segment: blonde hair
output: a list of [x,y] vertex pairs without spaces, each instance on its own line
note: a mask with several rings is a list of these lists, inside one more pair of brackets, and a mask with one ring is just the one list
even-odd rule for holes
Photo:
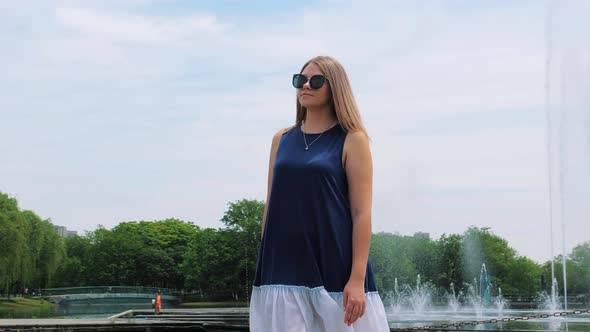
[[[301,69],[300,73],[304,70],[306,66],[312,63],[318,66],[321,71],[327,78],[330,85],[332,106],[340,126],[347,132],[351,130],[356,131],[361,131],[369,137],[368,133],[362,122],[359,110],[352,91],[348,77],[344,68],[335,58],[328,56],[316,56],[305,63]],[[295,126],[302,124],[306,117],[307,113],[307,109],[301,105],[297,98],[296,105],[296,122]]]

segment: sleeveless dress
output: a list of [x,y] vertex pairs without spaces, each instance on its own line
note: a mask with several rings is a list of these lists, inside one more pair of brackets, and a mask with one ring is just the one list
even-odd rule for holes
[[273,176],[263,237],[259,247],[256,271],[250,305],[250,331],[255,332],[266,332],[301,331],[314,332],[367,331],[376,332],[389,330],[383,303],[377,291],[370,257],[367,266],[364,286],[366,301],[365,314],[348,327],[344,321],[343,291],[352,270],[352,242],[353,228],[345,169],[342,166],[342,152],[347,132],[338,124],[325,131],[321,137],[317,134],[305,134],[308,144],[318,138],[306,151],[301,126],[297,125],[283,134],[280,140],[273,168]]

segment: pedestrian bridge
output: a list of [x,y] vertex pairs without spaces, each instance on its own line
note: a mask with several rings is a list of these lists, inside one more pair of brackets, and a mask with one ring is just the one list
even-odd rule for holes
[[49,288],[41,290],[40,296],[47,298],[51,301],[62,305],[92,303],[131,303],[150,304],[159,290],[163,303],[181,303],[181,296],[180,292],[174,290],[162,288],[133,286],[89,286],[86,287]]

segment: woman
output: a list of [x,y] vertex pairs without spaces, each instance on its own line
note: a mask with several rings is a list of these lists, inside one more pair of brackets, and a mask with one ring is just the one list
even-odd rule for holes
[[372,164],[368,136],[362,123],[346,72],[340,63],[332,57],[318,56],[305,63],[300,73],[293,76],[293,84],[297,91],[296,125],[278,131],[273,137],[270,156],[267,198],[262,224],[262,241],[259,248],[257,267],[250,304],[250,331],[389,331],[382,301],[376,289],[372,267],[368,256],[371,236]]

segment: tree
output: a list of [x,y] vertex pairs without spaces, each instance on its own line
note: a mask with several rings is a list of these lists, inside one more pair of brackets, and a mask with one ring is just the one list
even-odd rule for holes
[[504,294],[508,294],[516,296],[524,295],[527,296],[532,296],[536,294],[538,282],[542,270],[539,265],[527,258],[523,257],[517,255],[515,250],[509,246],[506,240],[490,232],[489,228],[483,228],[471,227],[463,234],[463,245],[464,279],[468,281],[476,279],[479,283],[482,266],[485,262],[487,272],[491,277],[495,287],[501,287]]
[[191,223],[176,219],[167,219],[159,221],[133,221],[120,223],[110,231],[101,227],[88,235],[92,248],[88,261],[92,263],[95,273],[87,279],[87,283],[98,285],[137,285],[184,289],[184,276],[180,267],[184,260],[186,252],[192,239],[198,231],[198,227]]
[[182,266],[186,279],[187,287],[198,290],[203,299],[221,300],[234,299],[240,291],[241,280],[240,279],[240,261],[242,258],[240,251],[236,250],[236,236],[235,231],[227,230],[217,230],[208,228],[198,232],[185,256],[185,260]]
[[244,298],[248,298],[251,292],[251,288],[256,269],[256,263],[261,233],[261,227],[265,204],[263,201],[243,199],[239,201],[230,203],[228,208],[221,220],[226,226],[226,230],[235,237],[235,242],[232,243],[236,255],[241,258],[238,262],[238,266],[240,270],[241,280],[241,284],[246,286],[240,291]]
[[12,198],[5,194],[0,193],[0,290],[4,293],[10,295],[18,281],[24,279],[23,274],[24,256],[27,250],[23,229],[25,225],[24,221],[18,207],[16,199]]
[[89,236],[73,236],[64,239],[65,253],[65,259],[59,267],[55,280],[56,280],[55,286],[60,287],[89,286],[90,276],[94,274],[95,270],[93,267],[92,256],[92,252],[94,249]]
[[464,282],[463,276],[462,255],[461,249],[462,247],[462,235],[454,234],[449,235],[443,234],[436,243],[437,262],[438,270],[438,277],[434,282],[445,289],[450,289],[452,284],[460,288]]
[[412,259],[409,248],[410,237],[382,232],[372,236],[370,251],[370,255],[373,266],[377,284],[377,287],[385,292],[394,290],[395,284],[396,278],[400,285],[414,283],[418,274],[415,263]]
[[0,192],[0,291],[10,294],[23,288],[40,288],[49,286],[64,255],[63,241],[56,233],[50,220],[43,220],[33,212],[28,210],[21,211],[16,200]]

